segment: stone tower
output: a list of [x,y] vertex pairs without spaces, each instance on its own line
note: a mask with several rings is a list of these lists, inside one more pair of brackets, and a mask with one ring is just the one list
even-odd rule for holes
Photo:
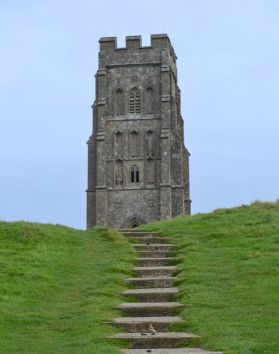
[[183,121],[180,110],[180,91],[177,84],[176,56],[168,36],[164,35],[151,35],[151,46],[141,46],[141,36],[127,36],[125,48],[117,48],[116,37],[100,38],[99,66],[96,76],[96,97],[93,107],[93,132],[88,142],[88,179],[87,202],[87,228],[98,225],[120,228],[130,228],[146,223],[190,213],[189,182],[189,154],[184,145],[184,136]]

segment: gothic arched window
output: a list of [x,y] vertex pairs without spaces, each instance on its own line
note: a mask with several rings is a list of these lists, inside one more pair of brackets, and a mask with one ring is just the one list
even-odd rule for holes
[[115,90],[115,100],[114,107],[115,115],[123,115],[124,113],[124,103],[123,90],[119,88]]
[[133,167],[132,165],[131,172],[131,183],[138,183],[139,181],[139,170],[138,166],[134,165]]
[[132,113],[141,113],[141,104],[140,93],[139,89],[134,87],[130,90],[129,101],[129,112]]
[[150,87],[149,86],[146,90],[145,101],[145,105],[146,113],[148,114],[152,114],[154,111],[154,93],[152,88]]

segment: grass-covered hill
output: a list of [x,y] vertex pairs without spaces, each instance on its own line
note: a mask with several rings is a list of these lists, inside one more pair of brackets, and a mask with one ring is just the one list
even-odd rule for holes
[[187,323],[182,329],[200,334],[202,338],[201,346],[211,349],[222,350],[229,354],[279,354],[279,201],[276,203],[263,203],[257,202],[251,205],[232,209],[217,210],[213,213],[177,218],[171,221],[157,223],[141,227],[159,231],[165,235],[173,238],[173,243],[178,245],[179,266],[180,270],[179,274],[180,300],[188,306],[181,312]]
[[[103,337],[117,331],[102,323],[116,316],[111,307],[123,301],[118,293],[126,287],[124,279],[129,275],[134,263],[133,251],[125,239],[115,231],[99,228],[88,231],[81,231],[61,226],[2,222],[0,226],[0,353],[11,354],[103,354],[118,353],[117,344],[106,342]],[[202,339],[199,345],[205,348],[222,350],[229,354],[279,354],[279,202],[273,203],[259,203],[232,209],[218,210],[212,213],[180,218],[141,227],[158,231],[172,238],[174,243],[178,245],[180,300],[188,306],[181,313],[187,323],[178,329],[199,333]]]
[[111,334],[114,330],[102,323],[116,316],[111,307],[121,302],[119,294],[125,287],[124,280],[132,267],[133,257],[133,251],[125,239],[115,231],[98,228],[91,231],[80,231],[60,226],[45,225],[25,223],[0,223],[0,354],[101,354],[119,353],[117,346],[102,340],[105,336]]

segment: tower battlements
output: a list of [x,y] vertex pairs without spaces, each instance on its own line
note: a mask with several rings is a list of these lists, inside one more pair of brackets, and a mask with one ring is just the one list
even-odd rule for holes
[[103,37],[99,39],[100,47],[100,52],[123,51],[127,51],[131,50],[133,51],[138,50],[142,51],[151,50],[160,50],[165,49],[169,50],[169,53],[175,62],[177,58],[169,38],[167,34],[152,34],[151,37],[151,46],[142,46],[142,38],[140,35],[130,36],[126,36],[126,46],[118,48],[117,45],[117,37]]

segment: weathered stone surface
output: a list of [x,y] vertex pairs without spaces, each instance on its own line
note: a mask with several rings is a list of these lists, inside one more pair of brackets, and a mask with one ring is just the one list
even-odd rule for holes
[[121,294],[124,296],[130,296],[135,297],[139,300],[137,301],[146,302],[168,302],[172,301],[175,295],[179,292],[179,288],[149,288],[151,289],[145,288],[147,289],[130,289],[122,292]]
[[125,328],[128,332],[135,333],[150,332],[150,323],[157,332],[168,332],[171,325],[183,322],[182,318],[179,316],[164,316],[162,317],[123,317],[115,318],[111,324],[117,327],[121,327]]
[[171,238],[150,236],[142,236],[132,237],[130,236],[129,238],[131,241],[145,243],[145,244],[149,244],[154,243],[154,244],[159,243],[166,243],[172,240]]
[[126,279],[126,281],[137,288],[152,288],[172,287],[174,283],[177,279],[176,277],[162,276],[157,276],[159,277],[154,277],[134,278],[130,278]]
[[176,247],[175,245],[171,244],[164,244],[160,243],[156,244],[145,244],[141,243],[139,244],[133,244],[132,246],[138,251],[147,251],[151,252],[158,251],[173,251]]
[[139,265],[144,266],[148,266],[146,267],[153,266],[162,266],[176,264],[174,263],[178,260],[177,259],[176,257],[160,257],[162,258],[156,257],[154,258],[150,257],[146,257],[144,258],[136,258],[137,261]]
[[137,267],[133,269],[133,271],[142,277],[146,277],[165,276],[171,276],[176,270],[177,272],[177,267],[175,266],[159,266],[155,267]]
[[154,348],[158,347],[169,348],[173,348],[182,343],[186,341],[192,339],[196,339],[200,337],[192,333],[178,332],[159,332],[154,334],[148,333],[120,333],[113,335],[107,338],[114,339],[121,339],[127,341],[132,348]]
[[126,313],[130,316],[142,316],[146,317],[155,316],[171,316],[175,310],[176,310],[185,306],[184,305],[180,303],[176,302],[149,302],[151,303],[144,302],[140,303],[133,302],[129,303],[124,303],[119,305],[115,307],[115,309],[120,310]]
[[170,251],[166,250],[162,251],[141,251],[137,250],[137,255],[141,258],[145,257],[146,258],[154,258],[171,257],[171,258],[175,257],[176,254],[175,251]]
[[142,47],[140,37],[127,37],[126,48],[118,48],[114,37],[100,39],[99,68],[96,74],[96,97],[93,106],[93,132],[88,141],[88,178],[87,201],[87,227],[98,225],[127,229],[141,224],[163,219],[169,219],[178,215],[190,214],[189,179],[189,154],[184,145],[184,132],[180,106],[180,91],[177,84],[176,58],[173,48],[167,35],[152,35],[150,47]]

